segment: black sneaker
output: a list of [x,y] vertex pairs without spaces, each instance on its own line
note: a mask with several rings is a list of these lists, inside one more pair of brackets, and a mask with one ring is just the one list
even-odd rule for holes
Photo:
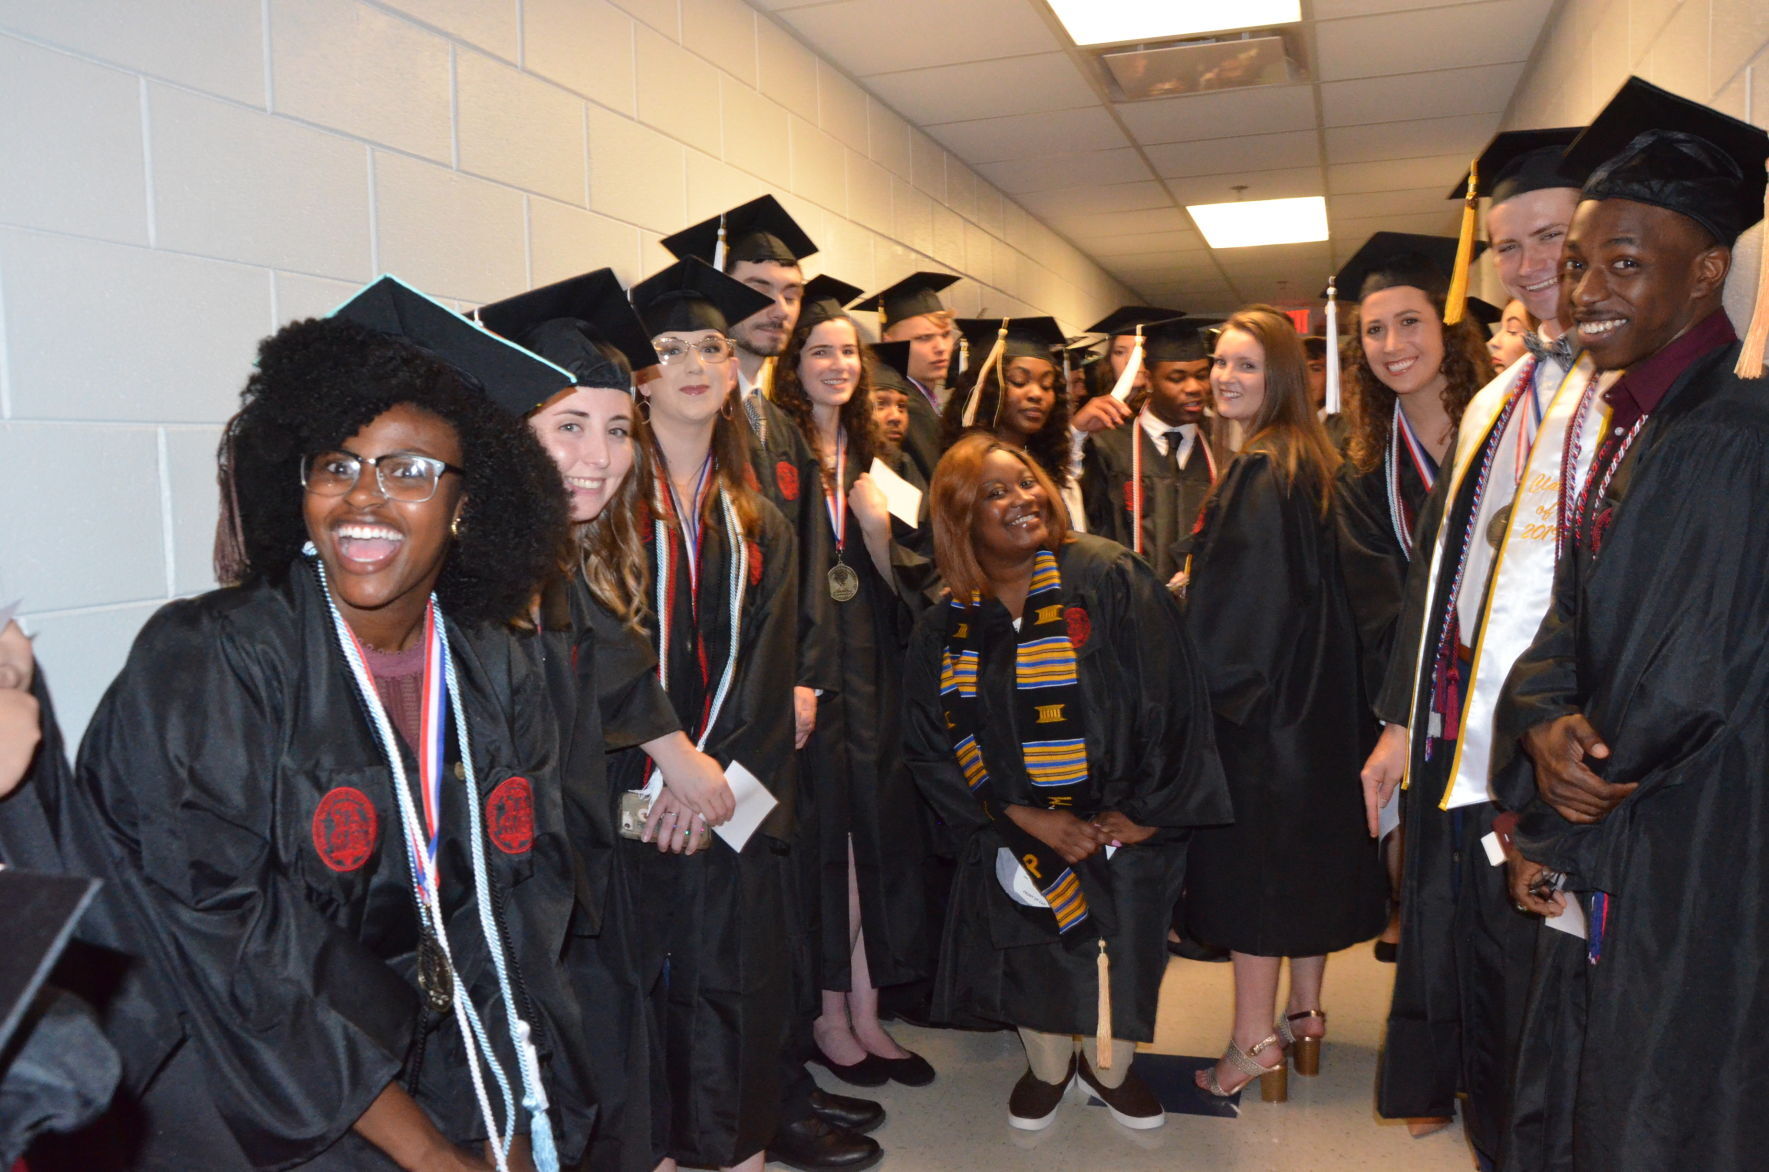
[[1165,1120],[1165,1112],[1160,1102],[1132,1068],[1117,1088],[1106,1088],[1097,1079],[1083,1055],[1079,1060],[1079,1076],[1091,1093],[1105,1104],[1117,1122],[1132,1129],[1145,1130],[1163,1127]]
[[1076,1065],[1072,1055],[1068,1071],[1060,1082],[1053,1084],[1040,1081],[1029,1067],[1014,1087],[1009,1100],[1009,1121],[1012,1126],[1024,1130],[1042,1130],[1053,1122],[1065,1094],[1075,1077]]

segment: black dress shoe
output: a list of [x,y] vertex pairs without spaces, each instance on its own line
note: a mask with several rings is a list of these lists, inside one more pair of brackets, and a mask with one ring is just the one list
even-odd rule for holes
[[897,1083],[911,1087],[922,1087],[930,1084],[936,1079],[935,1071],[927,1061],[913,1052],[906,1051],[907,1057],[899,1059],[891,1059],[875,1056],[885,1069],[889,1078]]
[[884,1108],[872,1100],[843,1096],[817,1089],[810,1096],[810,1108],[816,1116],[831,1125],[858,1135],[863,1135],[874,1130],[884,1122],[886,1115]]
[[845,1066],[833,1062],[819,1050],[812,1054],[810,1061],[825,1067],[839,1079],[850,1085],[869,1088],[883,1086],[891,1077],[883,1059],[869,1054],[859,1062]]
[[882,1158],[882,1150],[875,1140],[833,1126],[813,1114],[811,1117],[781,1126],[767,1150],[768,1159],[782,1163],[801,1172],[855,1172],[872,1167]]
[[1374,942],[1373,951],[1375,959],[1381,963],[1393,964],[1397,962],[1398,946],[1397,942],[1378,939]]
[[1189,960],[1212,963],[1226,962],[1230,959],[1229,951],[1188,938],[1177,941],[1170,940],[1166,942],[1167,951],[1174,956]]

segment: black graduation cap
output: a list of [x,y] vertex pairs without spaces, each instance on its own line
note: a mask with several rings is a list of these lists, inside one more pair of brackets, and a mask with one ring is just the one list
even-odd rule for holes
[[329,315],[407,340],[446,363],[501,405],[523,404],[522,413],[574,383],[572,373],[487,330],[390,275],[384,275],[364,288]]
[[973,367],[978,365],[993,346],[1005,319],[1008,331],[1002,357],[1004,362],[1014,358],[1035,358],[1052,361],[1054,352],[1065,345],[1065,335],[1052,316],[1019,318],[958,319],[955,324],[968,343]]
[[1081,369],[1101,359],[1103,355],[1097,350],[1098,341],[1087,342],[1081,337],[1070,337],[1065,340],[1066,346],[1063,356],[1071,369]]
[[[657,363],[649,335],[634,311],[621,284],[611,269],[602,268],[483,306],[478,312],[479,321],[493,332],[570,371],[580,386],[630,390],[632,379],[594,345],[602,342],[621,352],[633,370]],[[538,404],[530,402],[516,413],[524,414]],[[505,404],[516,411],[517,403]]]
[[773,305],[770,297],[722,273],[695,257],[687,256],[634,286],[630,292],[632,303],[651,338],[669,331],[729,331],[731,326]]
[[1569,148],[1567,161],[1590,172],[1582,192],[1586,199],[1623,199],[1668,209],[1694,220],[1727,246],[1764,216],[1765,158],[1769,156],[1769,132],[1632,76]]
[[[1361,300],[1369,293],[1396,286],[1412,286],[1442,298],[1446,295],[1456,268],[1459,239],[1455,237],[1379,231],[1371,236],[1338,271],[1335,282],[1338,295],[1342,300]],[[1482,241],[1474,247],[1470,261],[1486,249]]]
[[[1580,188],[1586,174],[1568,165],[1564,156],[1565,149],[1581,133],[1581,126],[1501,132],[1490,141],[1475,161],[1475,198],[1487,198],[1497,204],[1531,191],[1552,188]],[[1465,175],[1449,194],[1448,199],[1464,200],[1470,175]]]
[[878,312],[886,326],[905,319],[927,314],[944,312],[947,308],[938,297],[938,293],[956,283],[960,278],[952,274],[927,271],[918,271],[853,306],[857,310]]
[[1144,364],[1162,362],[1191,362],[1209,357],[1215,342],[1216,328],[1226,319],[1186,317],[1179,321],[1158,324],[1145,328]]
[[715,262],[721,224],[724,229],[726,242],[725,267],[737,262],[773,261],[795,266],[819,249],[774,196],[765,195],[664,238],[661,244],[679,259],[694,257],[709,263]]
[[1137,326],[1185,317],[1183,310],[1142,306],[1121,306],[1088,328],[1088,332],[1102,334],[1110,337],[1135,333]]
[[908,374],[911,342],[903,341],[874,343],[870,348],[875,360],[871,374],[874,385],[885,386],[906,393],[916,393],[909,380]]
[[1469,297],[1466,302],[1466,315],[1479,323],[1489,330],[1503,319],[1503,308],[1479,298]]
[[7,948],[0,950],[0,1052],[4,1052],[12,1033],[70,939],[76,923],[100,884],[92,878],[36,873],[7,868],[0,871],[0,906],[6,909]]
[[861,288],[827,275],[819,275],[805,284],[798,326],[802,328],[843,315],[846,306],[861,294]]

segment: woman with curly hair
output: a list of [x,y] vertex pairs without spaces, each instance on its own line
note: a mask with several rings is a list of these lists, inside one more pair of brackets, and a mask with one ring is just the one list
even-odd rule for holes
[[[1342,569],[1358,626],[1365,697],[1373,701],[1383,688],[1419,517],[1467,403],[1491,375],[1491,367],[1476,323],[1468,316],[1453,326],[1443,323],[1448,283],[1441,266],[1454,263],[1456,239],[1380,234],[1341,271],[1344,287],[1360,293],[1355,340],[1347,348],[1345,397],[1350,423],[1350,453],[1336,487]],[[1392,962],[1400,936],[1399,903],[1393,899],[1387,924],[1376,945],[1378,958]],[[1402,836],[1388,835],[1383,847],[1392,892],[1398,895]]]
[[166,605],[148,623],[91,722],[77,770],[111,852],[130,863],[118,888],[163,1012],[183,1022],[184,1041],[144,1094],[149,1167],[549,1169],[577,1160],[588,1130],[590,1097],[575,1001],[553,956],[573,914],[573,874],[559,787],[558,733],[530,640],[508,629],[562,555],[565,504],[550,462],[528,431],[489,401],[484,386],[568,378],[388,277],[327,319],[294,322],[264,342],[222,446],[224,520],[216,560],[226,588]]
[[[1186,619],[1209,679],[1218,744],[1235,811],[1234,825],[1202,831],[1195,838],[1186,894],[1186,921],[1196,938],[1230,949],[1236,983],[1232,1037],[1222,1061],[1197,1075],[1198,1086],[1215,1095],[1231,1094],[1259,1078],[1267,1100],[1284,1100],[1286,1050],[1302,1074],[1315,1074],[1326,1023],[1320,1000],[1327,953],[1376,935],[1383,919],[1382,875],[1365,830],[1358,772],[1374,730],[1357,684],[1357,633],[1337,558],[1332,490],[1339,459],[1309,399],[1304,346],[1287,318],[1271,306],[1254,305],[1231,316],[1212,353],[1211,388],[1219,418],[1240,424],[1249,439],[1206,499],[1194,544]],[[1288,1002],[1274,1026],[1273,1013],[1284,959],[1290,958]]]
[[[974,429],[988,432],[1002,442],[1027,450],[1065,494],[1073,481],[1068,399],[1054,354],[1066,338],[1050,316],[1007,319],[960,319],[958,325],[966,338],[970,363],[943,411],[947,448],[961,435]],[[1075,522],[1081,521],[1078,501],[1069,501]]]
[[842,677],[837,692],[824,697],[806,754],[807,792],[800,809],[806,920],[817,927],[815,959],[823,1005],[812,1030],[821,1061],[847,1083],[874,1087],[890,1080],[916,1087],[932,1082],[934,1071],[925,1060],[897,1044],[879,1022],[879,988],[905,984],[926,974],[922,865],[925,854],[919,802],[902,756],[900,720],[901,656],[914,616],[897,594],[890,513],[882,491],[867,473],[880,446],[872,419],[871,377],[855,323],[836,301],[808,300],[777,368],[774,397],[819,457],[831,536],[829,563],[813,570],[826,578],[835,618],[820,637],[833,639]]

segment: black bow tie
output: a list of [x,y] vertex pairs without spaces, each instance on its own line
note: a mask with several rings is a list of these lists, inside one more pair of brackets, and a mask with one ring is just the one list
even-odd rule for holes
[[1564,367],[1570,368],[1575,360],[1570,333],[1563,333],[1551,341],[1544,341],[1538,333],[1532,332],[1523,336],[1523,342],[1526,349],[1539,363],[1543,361],[1553,361]]

